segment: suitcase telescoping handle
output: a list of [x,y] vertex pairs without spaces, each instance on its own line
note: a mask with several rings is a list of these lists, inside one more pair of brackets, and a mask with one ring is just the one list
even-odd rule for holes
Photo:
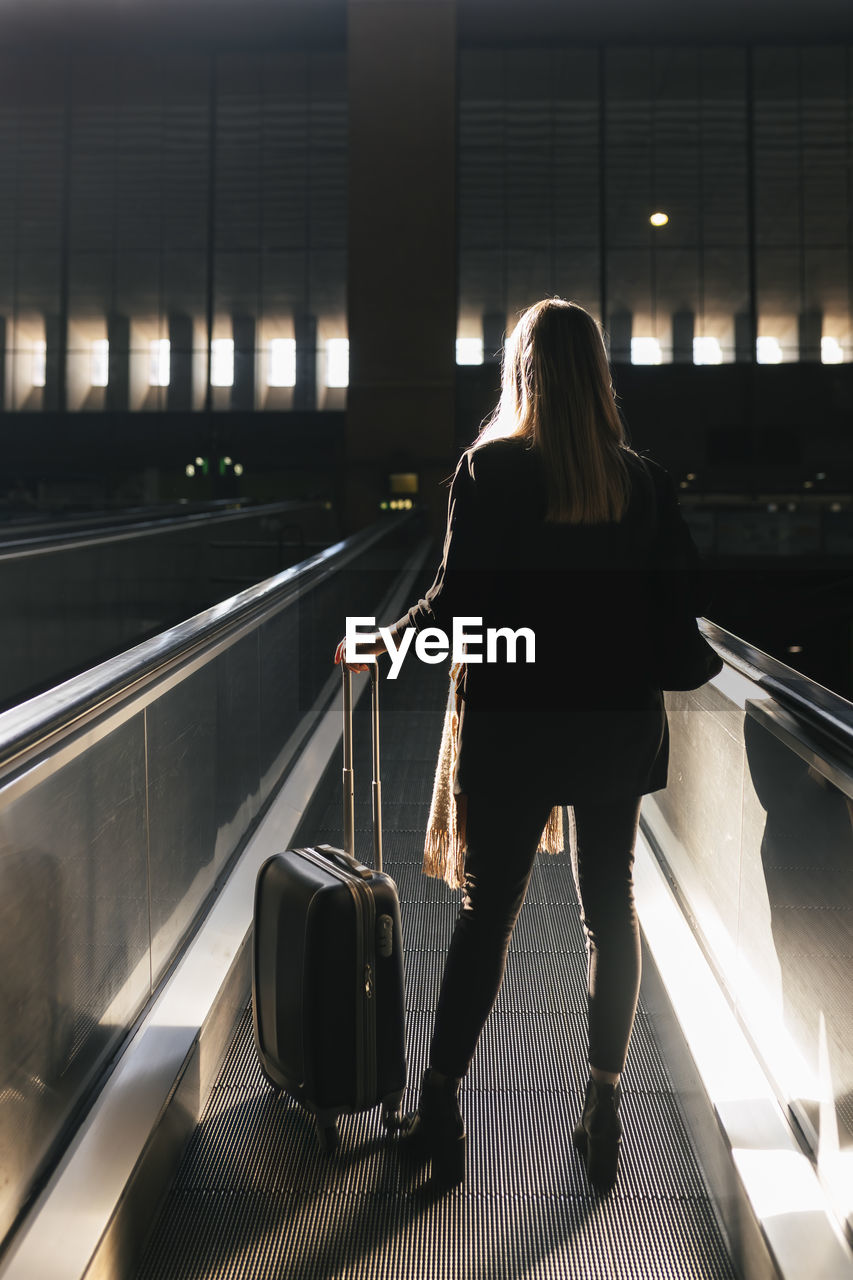
[[[342,661],[343,699],[343,792],[344,848],[347,854],[354,857],[355,835],[354,812],[354,786],[352,724],[353,719],[352,698],[352,674]],[[373,835],[374,841],[374,866],[377,871],[382,871],[382,837],[379,732],[379,686],[378,663],[374,662],[370,668],[369,676],[371,687],[373,780],[372,785]]]

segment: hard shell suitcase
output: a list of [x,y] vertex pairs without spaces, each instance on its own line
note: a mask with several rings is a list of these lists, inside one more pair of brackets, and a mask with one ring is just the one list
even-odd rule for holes
[[381,784],[379,774],[378,675],[375,663],[370,672],[373,733],[373,821],[375,870],[354,859],[354,816],[351,673],[342,665],[344,704],[344,851],[325,845],[290,850],[271,856],[260,868],[255,889],[252,1000],[255,1041],[264,1075],[273,1086],[284,1089],[314,1115],[320,1147],[332,1151],[338,1143],[337,1117],[382,1104],[385,1127],[395,1127],[406,1079],[404,1038],[405,1000],[399,901],[394,881],[382,872]]

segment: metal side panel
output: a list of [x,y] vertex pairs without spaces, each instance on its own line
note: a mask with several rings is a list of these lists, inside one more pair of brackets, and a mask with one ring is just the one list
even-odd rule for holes
[[[290,1099],[265,1085],[254,1051],[249,1013],[244,1016],[150,1240],[135,1280],[281,1280],[352,1280],[442,1277],[451,1280],[526,1278],[733,1280],[736,1274],[664,1060],[642,1003],[624,1083],[625,1156],[615,1194],[605,1199],[592,1194],[570,1140],[586,1078],[585,956],[569,862],[565,855],[539,859],[511,949],[507,977],[461,1095],[469,1133],[468,1171],[464,1185],[436,1201],[423,1190],[423,1176],[400,1166],[381,1128],[379,1110],[341,1119],[341,1148],[331,1159],[317,1151],[311,1118]],[[385,861],[401,892],[408,1004],[409,1106],[425,1063],[441,968],[460,897],[417,871],[446,693],[445,672],[411,663],[396,688],[383,688]],[[295,838],[304,842],[341,844],[340,769],[331,764]],[[370,860],[369,773],[366,762],[356,780],[356,854]]]

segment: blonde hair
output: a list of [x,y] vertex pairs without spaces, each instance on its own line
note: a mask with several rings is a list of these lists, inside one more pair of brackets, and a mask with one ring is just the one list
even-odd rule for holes
[[627,507],[631,486],[623,453],[628,450],[624,427],[617,408],[604,341],[596,321],[582,306],[559,298],[546,298],[523,312],[507,343],[503,363],[501,396],[496,408],[477,438],[475,448],[497,438],[525,438],[543,457],[547,489],[547,521],[587,524],[621,520]]

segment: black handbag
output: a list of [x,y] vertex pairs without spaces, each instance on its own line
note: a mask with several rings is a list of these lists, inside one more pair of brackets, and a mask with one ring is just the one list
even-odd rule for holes
[[[661,470],[655,487],[657,502],[657,537],[651,572],[651,660],[655,681],[662,690],[685,691],[699,688],[723,669],[723,661],[701,633],[696,617],[695,584],[700,565],[700,557],[687,525],[680,513],[671,479]],[[669,492],[661,492],[662,483]]]
[[724,662],[700,632],[696,618],[688,611],[678,610],[678,614],[660,617],[653,641],[655,645],[654,658],[657,682],[662,690],[685,691],[697,689],[718,674],[723,668]]

